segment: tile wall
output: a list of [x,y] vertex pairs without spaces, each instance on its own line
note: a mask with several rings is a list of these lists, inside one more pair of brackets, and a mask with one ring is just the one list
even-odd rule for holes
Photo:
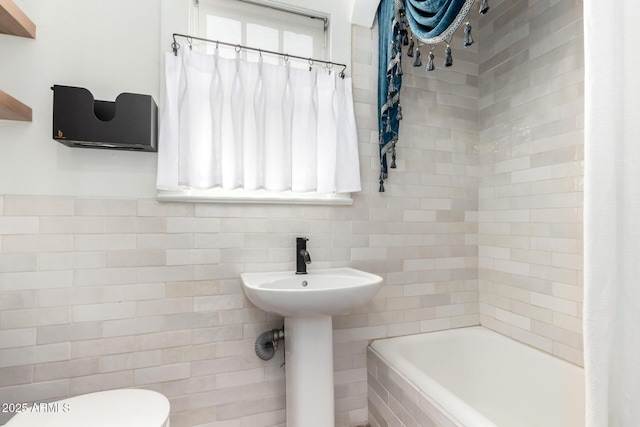
[[489,13],[480,20],[479,47],[480,130],[479,235],[479,279],[481,323],[485,326],[574,363],[583,364],[582,305],[583,115],[583,30],[581,0],[521,0],[517,1],[493,0]]
[[[407,67],[403,97],[405,116],[398,153],[398,169],[392,171],[384,193],[378,193],[377,127],[376,122],[377,30],[354,28],[354,88],[364,191],[355,195],[353,207],[157,203],[153,200],[0,195],[0,402],[42,401],[112,388],[137,387],[158,390],[171,398],[173,427],[252,427],[285,425],[285,395],[282,349],[269,363],[259,360],[252,349],[257,334],[282,325],[282,319],[264,314],[245,299],[238,279],[242,271],[294,270],[295,236],[307,236],[313,262],[309,268],[352,266],[383,275],[385,284],[373,302],[346,315],[334,317],[336,417],[338,427],[363,425],[367,418],[366,347],[370,339],[478,324],[477,253],[477,70],[473,52],[459,52],[460,67],[452,72],[438,72],[436,79],[425,79],[424,70]],[[9,414],[0,414],[0,425],[7,420]]]

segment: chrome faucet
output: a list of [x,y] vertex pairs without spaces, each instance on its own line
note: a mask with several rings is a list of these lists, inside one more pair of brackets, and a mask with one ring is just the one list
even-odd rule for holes
[[296,240],[296,274],[307,274],[306,265],[311,263],[310,255],[306,248],[306,242],[310,239],[303,237],[297,237]]

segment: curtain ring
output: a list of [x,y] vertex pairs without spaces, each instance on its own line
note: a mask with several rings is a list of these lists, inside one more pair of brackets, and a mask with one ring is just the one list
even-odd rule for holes
[[241,47],[240,45],[236,45],[235,47],[235,51],[236,53],[240,53],[242,48]]
[[172,51],[173,49],[174,56],[177,56],[177,53],[180,47],[180,44],[174,41],[171,45]]
[[312,71],[313,61],[310,57],[308,60],[309,66],[309,71]]
[[328,71],[329,75],[330,75],[332,71],[333,63],[330,62],[326,64],[326,67]]
[[289,54],[284,54],[284,61],[287,62],[289,61]]
[[192,46],[193,40],[189,37],[187,37],[187,41],[189,45],[189,49],[192,50]]

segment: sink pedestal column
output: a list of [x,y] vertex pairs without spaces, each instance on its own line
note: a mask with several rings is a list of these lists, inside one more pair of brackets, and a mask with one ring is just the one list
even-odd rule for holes
[[327,315],[321,315],[314,317],[286,317],[284,322],[285,326],[285,361],[286,383],[286,422],[288,427],[331,427],[335,426],[334,405],[333,342],[332,325],[332,317]]

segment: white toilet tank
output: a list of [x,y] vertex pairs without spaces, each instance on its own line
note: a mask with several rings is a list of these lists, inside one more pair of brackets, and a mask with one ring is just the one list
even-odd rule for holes
[[120,389],[87,394],[53,402],[36,404],[15,415],[5,426],[10,427],[144,427],[169,427],[169,419],[170,405],[168,399],[161,394],[150,390],[132,389]]

